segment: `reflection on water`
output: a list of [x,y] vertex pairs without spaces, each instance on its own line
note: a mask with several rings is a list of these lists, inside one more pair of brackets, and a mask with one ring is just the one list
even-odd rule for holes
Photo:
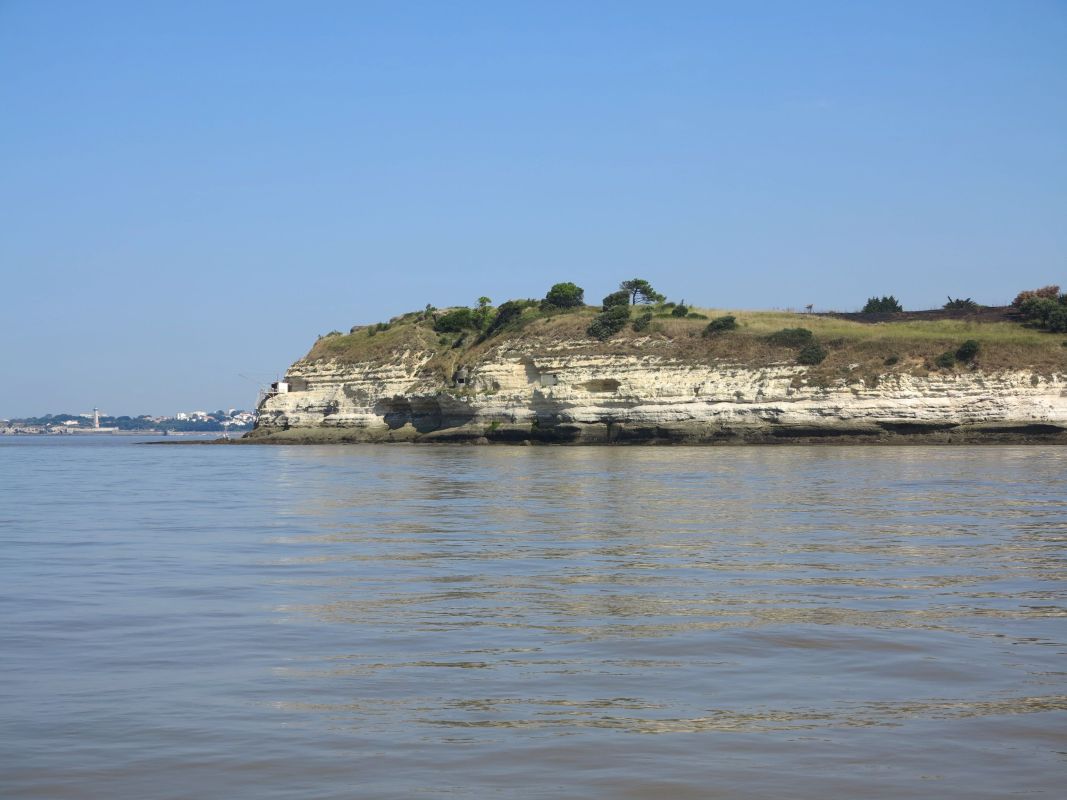
[[3,647],[5,717],[0,735],[0,780],[24,796],[151,796],[480,797],[945,797],[1056,796],[1067,775],[1067,592],[1067,451],[1056,448],[481,448],[467,447],[148,448],[74,444],[0,449]]

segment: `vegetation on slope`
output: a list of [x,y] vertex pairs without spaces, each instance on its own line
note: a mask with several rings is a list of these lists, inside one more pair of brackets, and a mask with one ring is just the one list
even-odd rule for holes
[[[707,363],[734,364],[757,368],[777,364],[804,364],[815,381],[877,381],[877,376],[895,372],[920,376],[939,371],[1029,369],[1040,373],[1067,372],[1067,347],[1058,334],[1062,308],[1067,313],[1067,295],[1059,295],[1056,286],[1021,294],[1013,307],[981,308],[969,301],[950,300],[944,309],[924,312],[807,313],[696,308],[685,303],[669,302],[645,280],[626,280],[597,307],[584,305],[584,290],[572,283],[555,284],[542,300],[512,300],[495,307],[483,296],[475,307],[439,310],[430,306],[372,326],[355,327],[348,335],[335,332],[320,338],[308,355],[307,360],[390,361],[407,352],[433,353],[429,366],[447,380],[458,366],[476,361],[490,349],[519,340],[535,350],[568,342],[568,352],[616,354],[637,353]],[[899,303],[891,297],[873,299],[880,310]]]

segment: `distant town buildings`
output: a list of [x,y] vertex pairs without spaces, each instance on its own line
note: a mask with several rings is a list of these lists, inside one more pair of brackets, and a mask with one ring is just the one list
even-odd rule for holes
[[256,416],[254,412],[232,408],[211,413],[202,410],[177,412],[173,417],[142,415],[134,417],[128,416],[112,417],[95,408],[89,413],[67,414],[48,414],[41,417],[31,417],[20,419],[0,419],[0,435],[43,434],[48,435],[101,434],[129,433],[134,434],[228,431],[241,431],[249,429],[255,424]]

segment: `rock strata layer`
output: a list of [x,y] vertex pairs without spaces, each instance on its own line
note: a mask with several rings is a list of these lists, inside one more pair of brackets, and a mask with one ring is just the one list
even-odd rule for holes
[[266,442],[399,442],[627,443],[936,442],[1067,442],[1067,375],[1039,375],[1028,371],[936,373],[921,377],[900,373],[842,378],[828,384],[812,379],[807,368],[787,363],[764,368],[688,363],[658,354],[594,355],[566,342],[532,348],[516,342],[494,348],[447,379],[427,367],[434,353],[398,352],[387,362],[297,361],[286,375],[290,391],[269,395],[260,406],[258,423],[246,440]]

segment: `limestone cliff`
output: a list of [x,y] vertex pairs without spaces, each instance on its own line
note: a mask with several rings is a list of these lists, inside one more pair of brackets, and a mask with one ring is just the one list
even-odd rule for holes
[[657,442],[719,443],[825,441],[880,442],[957,442],[1038,441],[1067,443],[1067,373],[1024,369],[967,369],[944,371],[871,370],[858,364],[841,364],[834,374],[798,365],[789,359],[770,360],[758,365],[733,363],[727,358],[693,358],[659,336],[632,337],[614,352],[582,338],[547,340],[523,336],[506,338],[449,363],[433,347],[394,350],[364,361],[315,356],[294,363],[287,373],[288,391],[265,398],[251,440],[277,442],[471,441],[552,443]]

